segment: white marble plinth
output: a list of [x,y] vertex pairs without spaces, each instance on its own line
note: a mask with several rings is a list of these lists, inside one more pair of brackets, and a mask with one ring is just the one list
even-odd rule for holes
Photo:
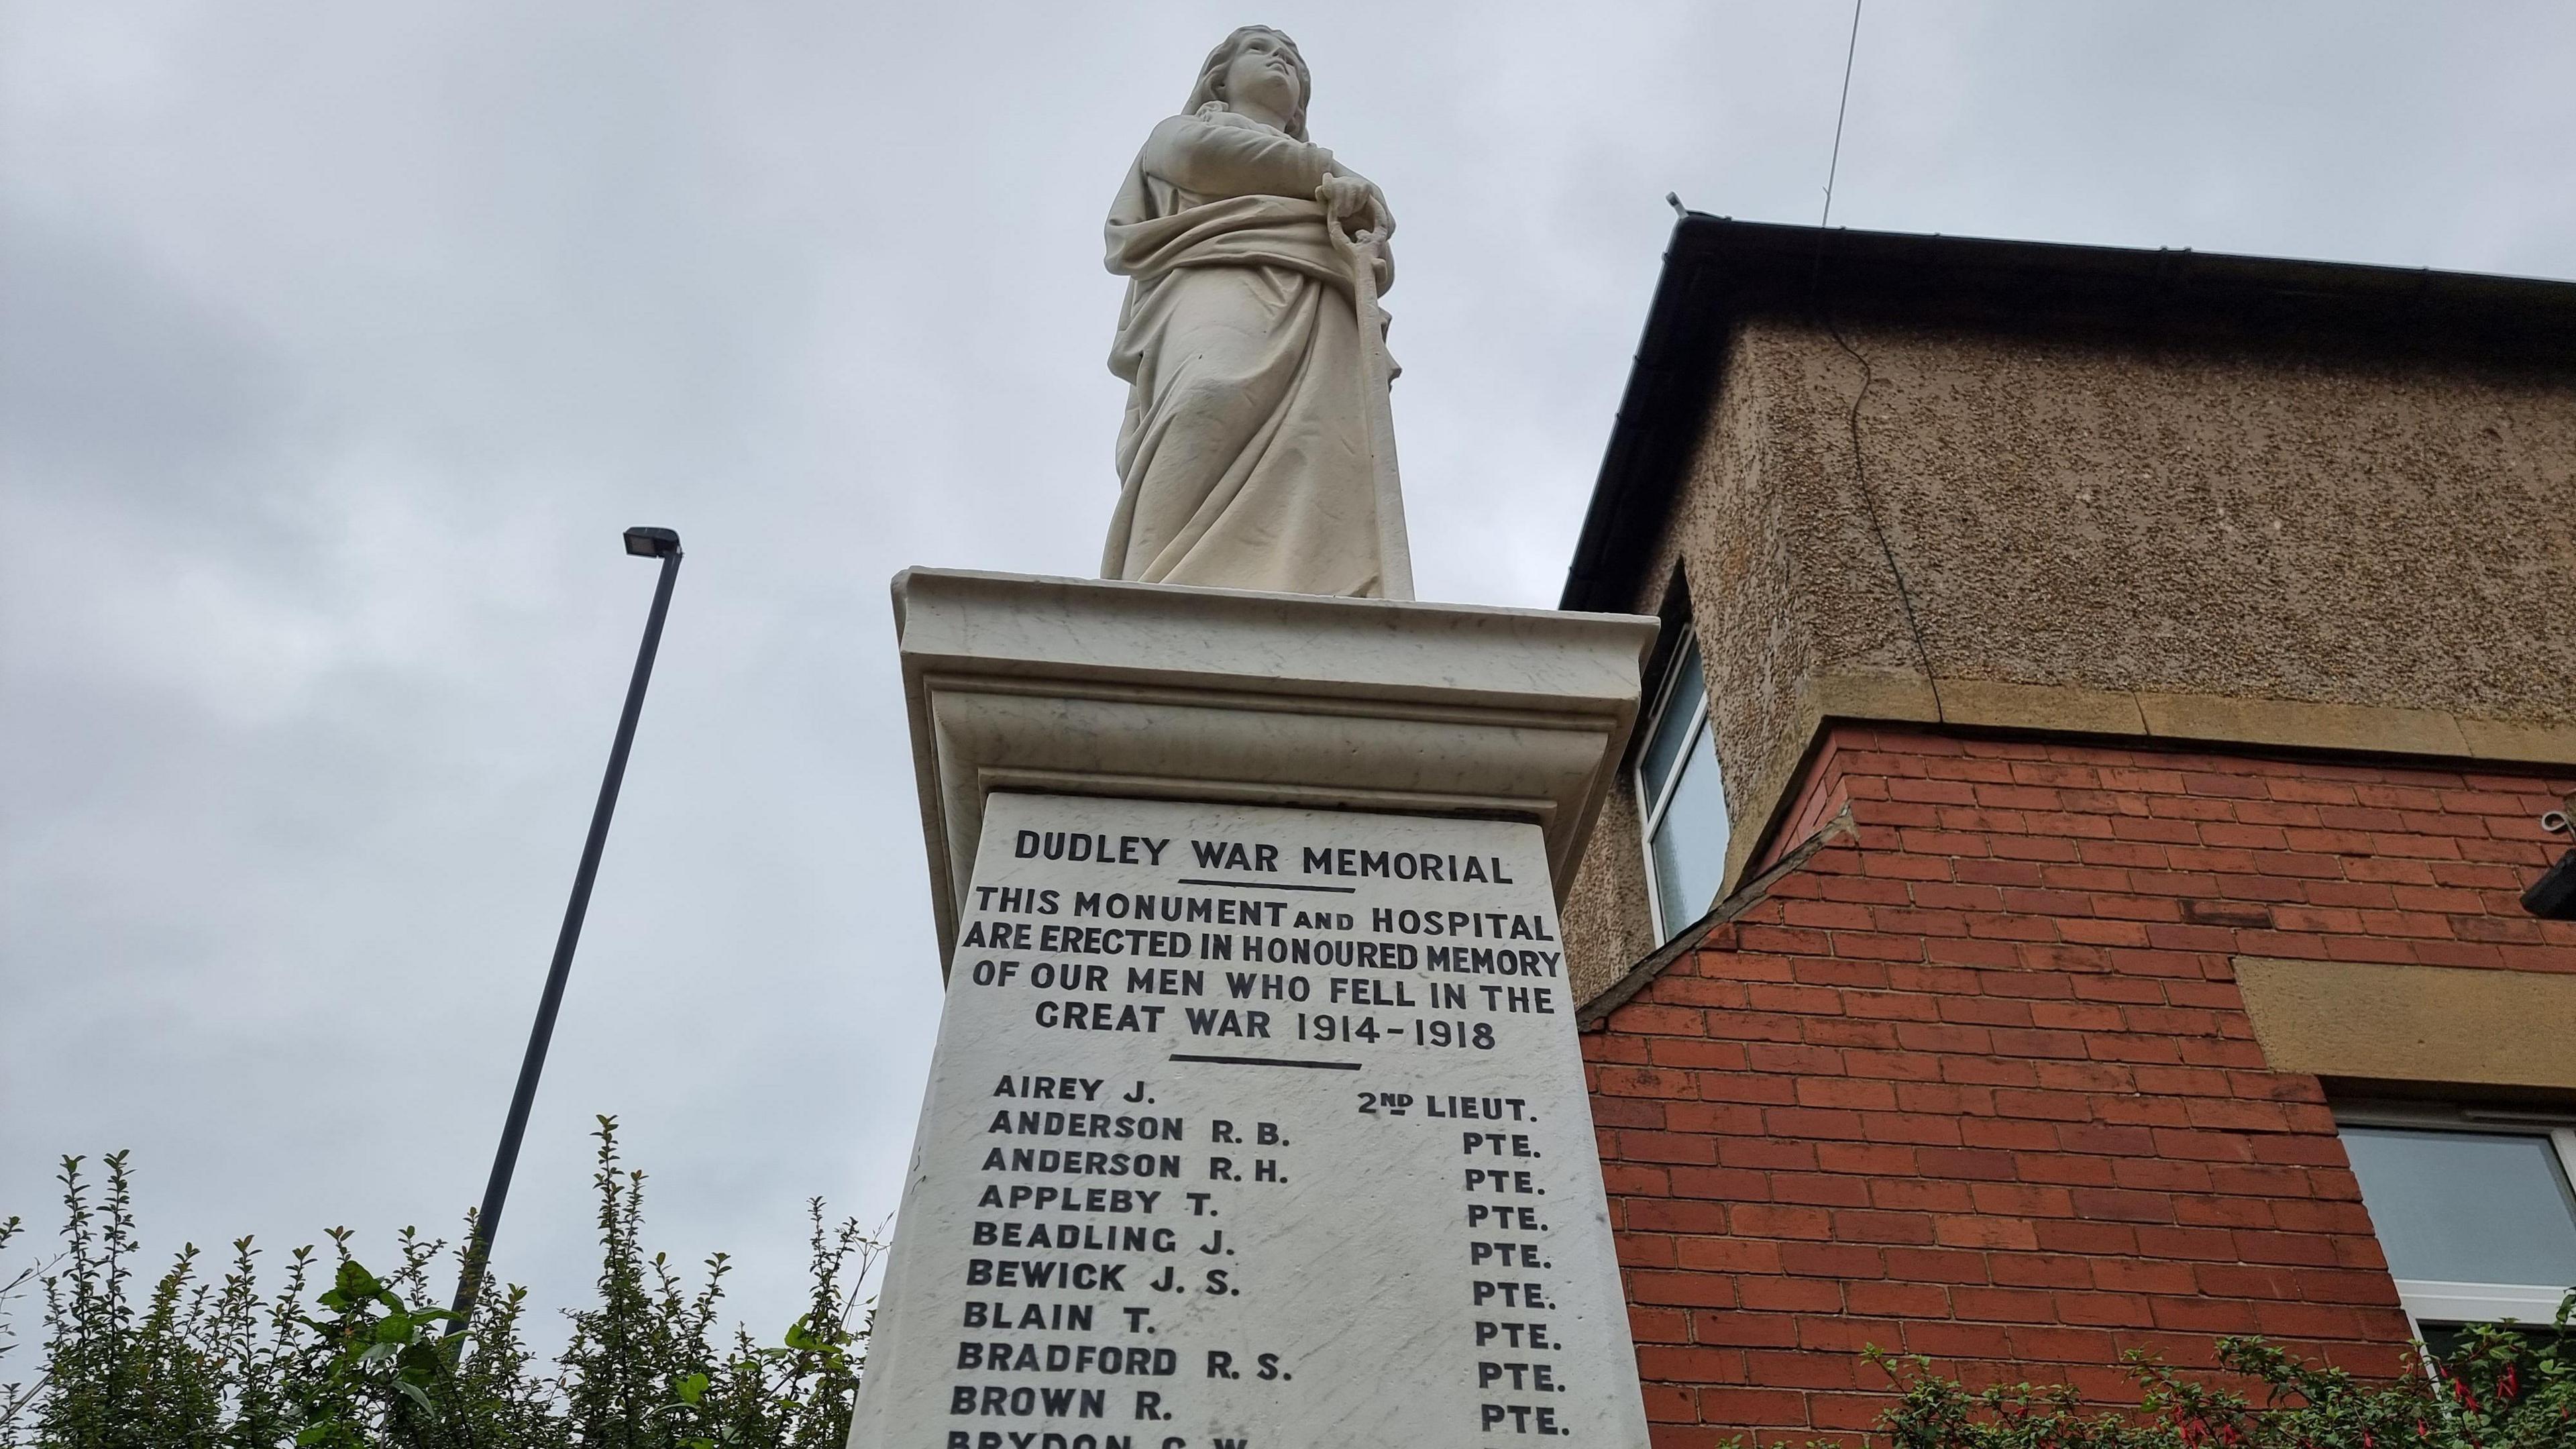
[[859,1449],[1290,1449],[1327,1445],[1490,1446],[1519,1439],[1644,1449],[1645,1429],[1585,1092],[1556,905],[1632,730],[1652,620],[913,569],[895,580],[895,604],[948,996],[851,1441]]

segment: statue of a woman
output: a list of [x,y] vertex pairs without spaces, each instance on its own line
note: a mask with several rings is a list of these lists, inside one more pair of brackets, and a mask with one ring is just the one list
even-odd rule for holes
[[1380,190],[1306,138],[1310,74],[1290,38],[1264,26],[1239,28],[1211,52],[1183,111],[1154,128],[1114,203],[1106,226],[1109,270],[1131,279],[1110,358],[1111,371],[1132,385],[1117,452],[1123,488],[1108,534],[1102,574],[1115,579],[1363,597],[1411,597],[1411,581],[1389,429],[1383,323],[1375,298],[1393,279],[1385,239],[1394,225]]

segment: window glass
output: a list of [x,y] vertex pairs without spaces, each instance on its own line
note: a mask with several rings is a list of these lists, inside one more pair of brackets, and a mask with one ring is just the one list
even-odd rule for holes
[[1653,810],[1674,767],[1681,760],[1698,720],[1705,687],[1700,654],[1694,637],[1674,665],[1675,676],[1668,701],[1659,715],[1639,767],[1645,809]]
[[2340,1131],[2384,1253],[2395,1278],[2444,1282],[2576,1286],[2576,1202],[2552,1142],[2545,1136],[2348,1126]]
[[[2576,1360],[2576,1329],[2557,1331],[2544,1319],[2517,1319],[2514,1330],[2537,1352],[2546,1352],[2554,1346],[2562,1362]],[[2419,1324],[2424,1344],[2436,1360],[2447,1361],[2471,1341],[2471,1324]],[[2544,1312],[2555,1314],[2554,1305]]]
[[1681,774],[1650,840],[1662,917],[1662,932],[1667,938],[1704,914],[1712,904],[1724,873],[1729,832],[1728,818],[1711,733],[1704,724],[1694,732]]

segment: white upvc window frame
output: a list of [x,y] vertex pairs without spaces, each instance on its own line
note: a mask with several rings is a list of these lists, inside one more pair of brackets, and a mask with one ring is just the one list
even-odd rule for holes
[[[1638,736],[1638,756],[1630,774],[1640,818],[1639,842],[1656,945],[1661,946],[1698,918],[1697,914],[1683,920],[1669,920],[1655,854],[1655,837],[1689,763],[1699,732],[1708,727],[1710,701],[1704,656],[1700,655],[1695,625],[1686,625],[1676,640],[1652,707]],[[1665,715],[1685,675],[1685,666],[1697,662],[1701,687],[1671,771],[1652,800],[1647,797],[1646,756],[1662,727]]]
[[[2552,1143],[2560,1171],[2576,1186],[2576,1115],[2467,1105],[2422,1105],[2376,1102],[2335,1106],[2336,1125],[2541,1137]],[[2525,1325],[2548,1325],[2571,1285],[2463,1283],[2397,1277],[2394,1282],[2414,1336],[2423,1340],[2425,1325],[2492,1323],[2510,1319]]]

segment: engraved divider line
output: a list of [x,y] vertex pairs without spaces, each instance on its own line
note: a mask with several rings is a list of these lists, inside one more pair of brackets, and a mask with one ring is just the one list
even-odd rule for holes
[[1188,1062],[1356,1071],[1362,1069],[1362,1063],[1314,1060],[1276,1059],[1238,1056],[1171,1053],[1167,1059],[1174,1062]]
[[1239,887],[1272,890],[1328,893],[1356,893],[1357,888],[1209,878],[1179,878],[1175,884]]

